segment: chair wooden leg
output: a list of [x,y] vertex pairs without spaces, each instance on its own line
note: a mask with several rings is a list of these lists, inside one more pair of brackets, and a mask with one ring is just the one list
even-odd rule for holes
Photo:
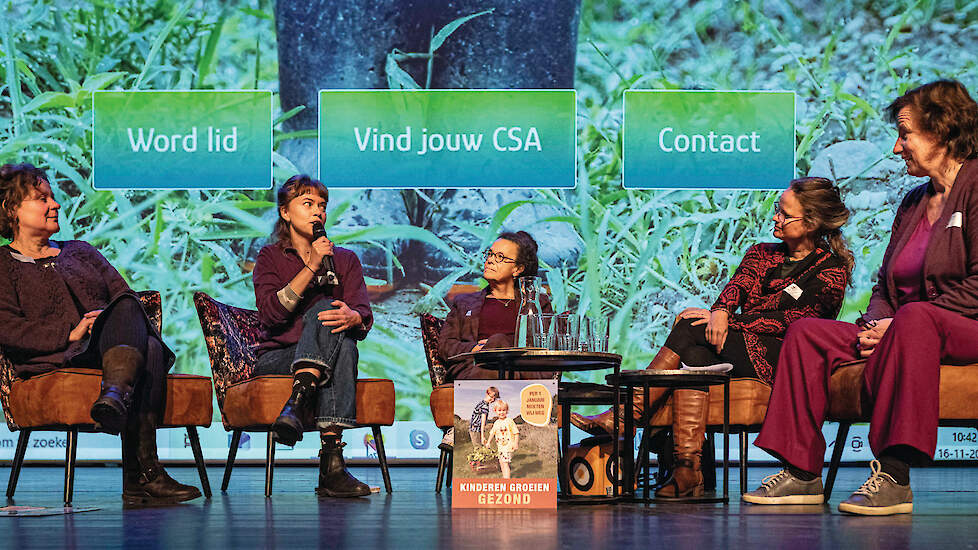
[[842,454],[850,427],[852,423],[846,422],[840,422],[835,442],[833,449],[832,456],[824,487],[824,502],[828,503],[830,498],[840,463]]
[[6,492],[6,498],[13,498],[15,492],[30,436],[32,430],[26,429],[20,432],[18,441],[13,461],[11,467],[10,475]]
[[747,492],[748,462],[748,433],[745,428],[739,435],[739,453],[740,485],[740,491],[742,495]]
[[448,457],[447,479],[446,483],[446,487],[451,487],[453,482],[453,470],[454,466],[453,462],[454,458],[454,453],[450,453]]
[[206,469],[206,465],[204,461],[200,444],[198,433],[195,426],[186,426],[188,436],[194,456],[201,483],[202,492],[207,499],[211,498],[212,494]]
[[77,430],[68,430],[67,436],[64,493],[64,507],[70,507],[72,502],[75,470],[75,463],[77,452],[77,442],[78,434]]
[[275,441],[274,433],[270,431],[267,435],[266,462],[265,481],[265,498],[271,498],[272,490],[274,467]]
[[437,474],[435,492],[437,493],[441,493],[449,458],[450,453],[443,449],[440,452]]
[[242,434],[242,430],[234,430],[232,436],[221,487],[221,491],[224,492],[227,490],[237,451]]
[[377,451],[382,475],[386,491],[388,494],[392,493],[392,488],[386,454],[381,430],[379,426],[372,426],[372,430]]

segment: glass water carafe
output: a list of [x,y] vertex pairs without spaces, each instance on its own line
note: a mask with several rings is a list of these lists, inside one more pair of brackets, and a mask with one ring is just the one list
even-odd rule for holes
[[543,287],[541,278],[534,276],[519,277],[520,307],[517,320],[516,347],[540,347],[540,342],[543,335],[543,329],[541,321],[542,305],[541,297],[547,290]]

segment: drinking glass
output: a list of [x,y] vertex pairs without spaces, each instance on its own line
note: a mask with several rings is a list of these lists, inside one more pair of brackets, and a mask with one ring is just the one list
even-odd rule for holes
[[538,315],[540,331],[533,333],[533,346],[547,350],[554,350],[555,349],[557,321],[556,320],[557,315],[552,313],[542,313]]
[[580,333],[579,326],[579,319],[577,315],[565,313],[556,316],[554,333],[555,337],[555,349],[563,351],[572,351],[578,349]]
[[603,352],[607,352],[609,348],[610,324],[610,318],[605,316],[598,317],[586,317],[581,320],[581,342],[578,348],[582,351]]

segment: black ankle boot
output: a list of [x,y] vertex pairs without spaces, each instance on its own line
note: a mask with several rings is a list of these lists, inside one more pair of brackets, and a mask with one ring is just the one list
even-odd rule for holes
[[296,442],[302,440],[304,429],[301,419],[302,412],[310,403],[314,402],[317,388],[315,383],[297,377],[294,381],[293,391],[273,425],[272,429],[278,442],[290,446],[294,446]]
[[125,427],[132,401],[133,388],[138,373],[144,363],[144,356],[135,347],[120,345],[111,348],[104,353],[102,359],[102,381],[100,395],[91,408],[90,414],[100,430],[115,434],[120,433]]
[[171,504],[190,500],[201,496],[200,490],[193,486],[182,484],[170,477],[159,462],[156,445],[156,416],[151,414],[143,414],[131,422],[123,437],[123,500],[125,505],[147,506]]
[[323,438],[323,444],[320,454],[320,462],[319,485],[316,489],[318,497],[338,497],[343,498],[368,496],[371,492],[369,486],[359,481],[348,472],[342,453],[342,448],[346,445],[339,441],[339,437],[331,438]]

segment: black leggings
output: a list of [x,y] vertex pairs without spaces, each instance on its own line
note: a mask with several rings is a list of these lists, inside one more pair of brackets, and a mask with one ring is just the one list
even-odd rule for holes
[[706,323],[696,326],[691,325],[697,319],[681,319],[673,328],[665,343],[667,347],[679,355],[682,362],[689,366],[705,366],[720,363],[731,363],[734,367],[729,373],[732,378],[758,378],[746,348],[743,332],[735,330],[729,330],[722,350],[718,353],[715,347],[706,340]]
[[126,345],[137,349],[145,359],[144,367],[138,375],[133,394],[135,412],[155,412],[162,416],[165,400],[167,369],[162,343],[148,327],[149,322],[140,302],[135,296],[126,294],[117,298],[100,313],[93,326],[90,340],[87,351],[72,359],[69,366],[92,368],[95,364],[101,369],[101,358],[107,350],[119,345]]

